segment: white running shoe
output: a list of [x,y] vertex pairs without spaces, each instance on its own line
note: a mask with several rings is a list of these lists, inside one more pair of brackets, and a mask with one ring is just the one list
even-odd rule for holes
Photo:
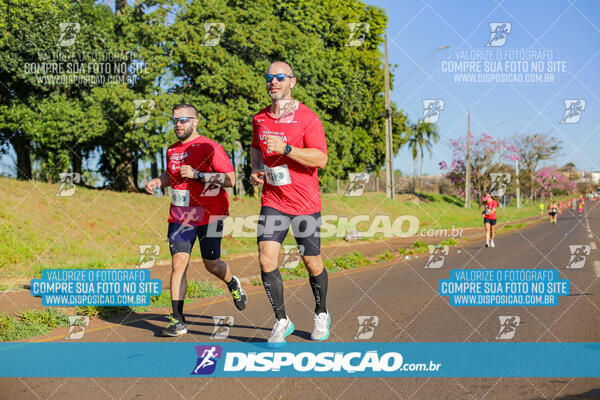
[[311,336],[311,340],[325,340],[329,338],[329,326],[331,321],[330,314],[327,312],[323,313],[317,314],[314,315],[314,327]]
[[272,330],[271,335],[268,340],[267,346],[270,348],[277,348],[285,346],[285,337],[289,336],[294,330],[294,325],[292,321],[286,315],[286,318],[277,320]]
[[489,247],[490,246],[489,241],[486,241],[485,246],[485,247]]
[[490,247],[494,248],[495,246],[495,244],[493,240],[491,240],[490,243]]

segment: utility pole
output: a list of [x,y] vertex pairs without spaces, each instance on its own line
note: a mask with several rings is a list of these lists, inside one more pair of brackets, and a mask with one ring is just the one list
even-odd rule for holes
[[515,160],[516,166],[515,165],[516,181],[516,204],[518,210],[520,207],[520,197],[519,178],[519,160],[517,159]]
[[470,110],[468,113],[468,130],[467,143],[466,166],[465,191],[465,207],[470,209],[470,182],[471,178],[470,163],[470,135],[471,137],[470,130]]
[[389,198],[393,200],[395,192],[393,164],[393,152],[392,129],[392,118],[390,104],[389,88],[390,88],[387,38],[387,34],[384,35],[385,43],[385,54],[384,79],[385,101],[385,129],[386,151],[386,193]]

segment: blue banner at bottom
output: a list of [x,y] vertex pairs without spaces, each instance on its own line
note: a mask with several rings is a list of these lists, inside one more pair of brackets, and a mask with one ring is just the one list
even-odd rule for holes
[[211,343],[0,343],[0,377],[598,377],[600,373],[600,343],[380,343],[366,342],[289,343],[281,349],[269,349],[264,342],[254,343],[215,342]]

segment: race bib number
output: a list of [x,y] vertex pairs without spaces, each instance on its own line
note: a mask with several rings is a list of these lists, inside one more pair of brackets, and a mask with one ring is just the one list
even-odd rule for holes
[[289,172],[288,165],[283,165],[272,168],[265,166],[265,176],[268,184],[275,186],[280,186],[284,185],[291,184],[291,178]]
[[189,205],[189,198],[190,200],[189,192],[188,190],[184,190],[173,189],[171,190],[172,204],[173,206],[186,207],[190,206]]

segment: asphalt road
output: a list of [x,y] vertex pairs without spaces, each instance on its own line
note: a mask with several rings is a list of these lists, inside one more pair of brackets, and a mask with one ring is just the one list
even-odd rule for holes
[[[332,318],[330,341],[351,342],[366,341],[383,342],[499,342],[500,316],[519,316],[520,322],[510,342],[600,342],[600,260],[596,246],[600,224],[600,203],[588,202],[583,217],[566,210],[555,225],[544,223],[497,237],[495,248],[484,248],[481,243],[470,242],[452,247],[441,269],[425,269],[426,257],[400,261],[394,260],[355,270],[330,274],[328,305]],[[503,399],[600,399],[600,378],[565,378],[270,378],[266,379],[244,378],[21,378],[0,380],[0,399],[63,399],[81,396],[91,399],[130,399],[134,398],[199,399],[235,397],[249,399]],[[213,331],[213,316],[232,316],[235,321],[226,341],[265,341],[275,320],[262,287],[247,287],[250,302],[245,312],[238,312],[227,298],[206,299],[186,306],[189,334],[175,339],[158,337],[165,324],[164,318],[156,314],[123,318],[119,324],[96,321],[88,328],[82,341],[127,342],[177,341],[182,342],[208,342]],[[559,269],[561,278],[570,280],[571,295],[561,298],[557,307],[452,307],[447,297],[438,296],[438,280],[448,278],[449,269],[516,268]],[[314,300],[307,279],[286,282],[286,311],[296,325],[296,332],[288,338],[289,342],[307,342],[312,328]],[[592,249],[582,269],[567,269],[571,256],[569,245],[590,245]],[[359,316],[376,316],[378,323],[369,339],[359,339]],[[55,331],[43,340],[61,341],[66,331]]]

